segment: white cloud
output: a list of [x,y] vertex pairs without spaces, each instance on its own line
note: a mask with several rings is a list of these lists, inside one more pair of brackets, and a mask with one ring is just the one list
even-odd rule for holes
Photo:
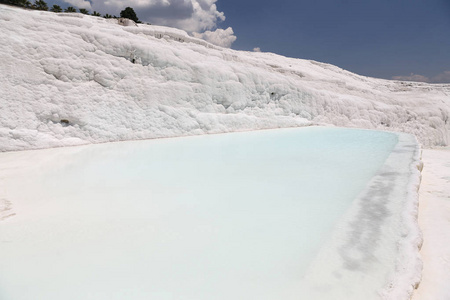
[[225,16],[223,12],[219,12],[215,4],[216,0],[191,0],[193,7],[194,11],[191,18],[183,21],[181,23],[184,28],[183,29],[187,31],[194,32],[212,29],[216,27],[217,22],[223,21],[225,20]]
[[450,71],[444,71],[444,72],[437,75],[433,77],[432,77],[431,81],[434,83],[450,83]]
[[202,33],[198,33],[194,32],[192,36],[203,39],[213,44],[220,46],[229,48],[236,39],[237,39],[231,27],[226,28],[228,29],[217,29],[214,31],[206,31]]
[[252,51],[257,52],[261,52],[261,51],[260,47],[256,47],[252,49],[254,50]]
[[411,73],[410,75],[402,76],[394,76],[391,78],[395,80],[408,81],[422,82],[435,83],[450,83],[450,71],[445,71],[441,73],[430,78],[422,75],[416,74]]
[[141,21],[157,25],[161,25],[173,27],[184,30],[190,33],[195,32],[201,32],[207,30],[212,30],[217,27],[217,23],[225,20],[225,16],[223,12],[218,11],[216,4],[217,0],[131,0],[127,1],[117,0],[91,0],[89,6],[89,2],[84,0],[63,0],[79,8],[86,8],[100,12],[102,14],[109,14],[119,16],[120,12],[127,7],[132,7]]
[[121,11],[127,7],[132,7],[141,21],[150,23],[156,25],[160,25],[178,28],[193,34],[195,36],[206,40],[214,44],[225,47],[229,47],[237,39],[231,27],[225,30],[221,29],[216,29],[218,23],[225,20],[225,16],[223,12],[218,11],[216,4],[217,0],[131,0],[127,1],[117,0],[90,0],[90,2],[85,0],[63,0],[66,2],[78,8],[85,8],[91,11],[97,11],[103,15],[107,13],[111,15],[119,16]]
[[411,73],[410,75],[402,76],[394,76],[391,78],[395,80],[406,81],[425,82],[429,82],[429,78],[425,76]]
[[66,0],[64,1],[74,7],[79,8],[83,8],[88,10],[92,10],[92,7],[90,2],[89,1],[81,0]]

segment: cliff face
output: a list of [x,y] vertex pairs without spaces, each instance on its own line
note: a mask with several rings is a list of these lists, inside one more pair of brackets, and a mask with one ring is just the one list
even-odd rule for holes
[[114,20],[76,14],[31,11],[0,5],[0,112],[0,150],[5,151],[52,147],[112,141],[165,137],[320,124],[406,132],[414,134],[424,146],[447,145],[450,141],[450,85],[434,85],[383,80],[360,76],[331,65],[305,60],[288,58],[268,53],[241,52],[214,46],[202,40],[188,36],[185,32],[171,28],[146,25],[121,26]]

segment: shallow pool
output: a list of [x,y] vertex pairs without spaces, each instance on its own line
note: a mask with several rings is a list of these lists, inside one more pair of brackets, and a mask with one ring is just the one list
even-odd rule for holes
[[[38,299],[249,299],[300,299],[311,289],[304,282],[312,271],[312,263],[331,239],[341,219],[384,164],[399,141],[398,135],[384,132],[311,127],[298,129],[288,129],[106,144],[0,154],[0,162],[4,174],[3,187],[13,215],[0,222],[0,298],[5,300]],[[335,299],[325,293],[322,299]]]

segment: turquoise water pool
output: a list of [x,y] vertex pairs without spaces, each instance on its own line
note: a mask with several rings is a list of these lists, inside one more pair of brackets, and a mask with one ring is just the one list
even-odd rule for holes
[[4,299],[301,299],[303,285],[299,283],[308,275],[310,265],[332,233],[337,223],[385,162],[398,142],[397,134],[372,131],[312,127],[143,141],[137,141],[2,154],[3,161],[22,161],[8,180],[8,193],[16,215],[2,222],[1,235],[5,242],[0,250],[0,297]]

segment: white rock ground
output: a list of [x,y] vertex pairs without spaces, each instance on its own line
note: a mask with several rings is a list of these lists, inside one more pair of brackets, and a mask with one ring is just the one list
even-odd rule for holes
[[415,134],[423,145],[447,145],[450,140],[449,101],[450,85],[434,85],[383,80],[360,76],[330,65],[313,61],[288,58],[269,53],[253,53],[221,48],[191,37],[182,31],[164,27],[144,25],[134,26],[119,26],[116,21],[79,14],[55,13],[24,10],[0,5],[0,111],[0,150],[7,151],[125,140],[298,126],[322,123],[348,127],[400,131]]
[[444,149],[424,149],[422,156],[424,167],[422,173],[422,180],[419,197],[420,198],[419,213],[419,224],[423,234],[423,245],[421,251],[423,262],[423,267],[422,280],[419,287],[414,295],[413,300],[419,300],[450,299],[450,188],[450,148]]
[[[425,147],[448,145],[450,140],[450,84],[435,85],[383,80],[356,75],[331,65],[306,60],[292,59],[268,53],[239,52],[214,46],[172,28],[145,25],[131,26],[119,26],[115,21],[78,14],[55,14],[48,12],[31,11],[0,5],[0,151],[32,149],[124,140],[139,139],[321,124],[407,132],[414,134]],[[448,207],[443,195],[440,201],[426,201],[421,210],[425,241],[423,250],[425,259],[423,290],[427,285],[427,274],[445,272],[446,264],[430,263],[441,271],[426,271],[428,258],[448,257],[450,246],[439,243],[439,237],[450,231],[447,223],[443,221],[444,226],[427,230],[438,218]],[[449,160],[436,152],[426,150],[424,154],[425,165],[445,165]],[[433,289],[438,299],[449,299],[448,291],[441,285]],[[443,254],[431,254],[430,246],[435,251],[440,248]],[[424,190],[429,185],[424,173]]]

